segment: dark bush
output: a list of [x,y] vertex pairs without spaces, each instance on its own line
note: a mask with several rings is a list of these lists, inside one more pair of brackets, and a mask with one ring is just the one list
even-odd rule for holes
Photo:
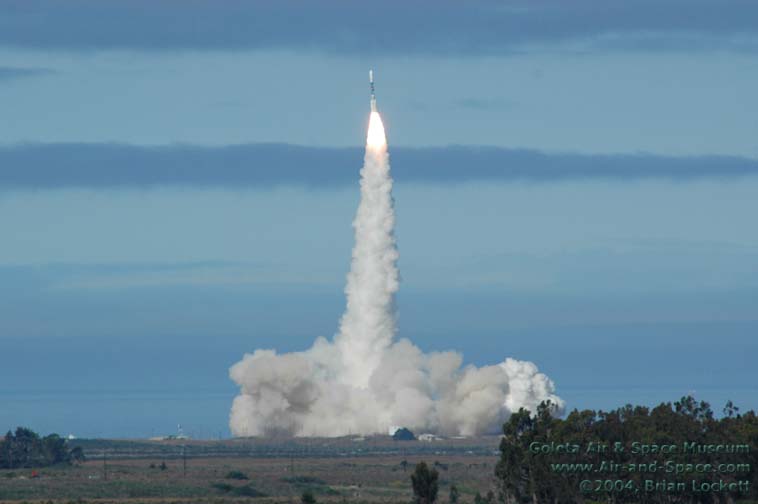
[[233,470],[229,472],[228,472],[226,476],[224,477],[227,479],[242,480],[249,480],[248,476],[244,473],[238,470]]
[[282,481],[293,484],[298,485],[326,485],[325,481],[315,477],[302,475],[304,476],[294,476],[282,478]]
[[42,437],[30,429],[18,427],[14,433],[10,431],[0,441],[0,468],[22,468],[43,467],[63,463],[80,462],[84,460],[83,451],[79,447],[69,450],[66,440],[55,434]]
[[412,487],[414,495],[414,500],[415,504],[432,504],[436,501],[438,489],[438,483],[439,475],[435,468],[430,470],[424,461],[418,463],[415,470],[411,477]]
[[306,490],[301,496],[301,503],[304,504],[316,504],[316,499],[312,491],[310,490]]
[[216,489],[223,492],[230,492],[233,488],[233,486],[227,483],[215,483],[211,485],[211,486]]
[[233,487],[232,491],[231,493],[235,495],[249,497],[264,497],[268,496],[264,493],[259,491],[253,487],[249,485],[238,487]]

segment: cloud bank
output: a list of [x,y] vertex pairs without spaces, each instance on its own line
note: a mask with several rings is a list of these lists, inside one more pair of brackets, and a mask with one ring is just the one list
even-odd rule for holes
[[551,44],[569,41],[590,41],[595,48],[624,49],[756,49],[755,37],[758,33],[758,4],[750,0],[578,0],[511,1],[473,0],[462,2],[443,0],[435,2],[433,8],[428,3],[388,0],[383,2],[328,0],[318,2],[229,0],[220,4],[212,0],[117,0],[106,2],[98,0],[5,0],[0,3],[0,45],[48,50],[136,49],[149,50],[310,49],[342,54],[503,54],[531,44]]
[[[73,144],[28,144],[0,147],[0,190],[19,190],[85,188],[144,188],[173,186],[202,187],[267,188],[277,186],[299,186],[317,188],[329,188],[353,185],[363,155],[359,148],[334,148],[308,147],[286,144],[248,144],[220,147],[181,145],[151,147],[116,144]],[[453,184],[482,181],[514,181],[547,182],[590,179],[611,180],[664,179],[675,181],[688,181],[705,178],[728,179],[758,175],[758,160],[733,156],[668,157],[649,154],[619,154],[597,155],[562,153],[547,153],[535,150],[492,147],[448,146],[423,148],[395,147],[392,154],[398,166],[394,176],[399,182]]]
[[0,67],[0,82],[30,77],[52,74],[54,71],[50,69],[42,68],[9,67]]

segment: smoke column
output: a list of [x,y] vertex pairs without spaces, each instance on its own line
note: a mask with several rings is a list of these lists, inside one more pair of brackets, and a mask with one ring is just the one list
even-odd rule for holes
[[234,400],[230,416],[230,429],[235,436],[289,435],[302,436],[335,436],[389,432],[394,426],[404,426],[417,431],[466,436],[498,432],[511,413],[522,406],[533,411],[542,400],[551,400],[560,414],[564,402],[555,395],[553,383],[531,363],[508,358],[498,364],[479,368],[472,366],[462,367],[462,355],[452,351],[424,354],[407,339],[396,341],[395,295],[399,285],[394,227],[395,219],[391,192],[392,187],[386,139],[380,115],[373,109],[370,116],[364,165],[360,172],[361,199],[354,222],[355,242],[346,288],[347,306],[334,341],[317,338],[310,350],[285,354],[259,349],[230,368],[230,376],[240,387],[240,393]]
[[398,253],[395,246],[394,231],[394,212],[391,192],[392,182],[390,175],[386,138],[381,118],[377,112],[371,112],[364,165],[361,171],[361,198],[354,223],[355,241],[352,257],[352,263],[346,286],[347,308],[340,325],[340,332],[336,337],[335,342],[343,361],[344,371],[342,377],[346,384],[361,388],[368,388],[370,378],[379,365],[382,355],[392,342],[396,329],[394,298],[399,282],[396,264]]

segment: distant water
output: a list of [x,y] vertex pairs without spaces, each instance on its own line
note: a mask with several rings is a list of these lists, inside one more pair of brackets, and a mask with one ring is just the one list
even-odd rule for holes
[[18,392],[0,391],[0,426],[4,432],[19,425],[29,427],[40,433],[55,433],[90,438],[144,438],[177,433],[177,426],[181,425],[184,433],[194,438],[213,439],[229,437],[228,416],[234,393],[226,392],[168,392],[112,391]]
[[[73,434],[78,437],[131,438],[144,438],[176,433],[180,423],[185,434],[197,439],[215,439],[229,437],[228,414],[234,395],[232,391],[181,392],[111,391],[20,392],[0,391],[0,427],[4,432],[19,425],[29,427],[43,434],[54,432],[63,435]],[[569,409],[612,409],[626,404],[655,406],[661,402],[672,402],[689,393],[698,399],[708,401],[719,416],[725,402],[731,398],[743,411],[756,407],[758,387],[732,388],[715,388],[688,390],[681,388],[570,388],[562,389],[557,390],[567,402]]]

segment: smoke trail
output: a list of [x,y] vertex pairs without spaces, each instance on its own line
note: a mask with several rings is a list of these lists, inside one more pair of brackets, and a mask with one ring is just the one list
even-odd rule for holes
[[344,368],[343,379],[346,383],[361,388],[368,387],[370,378],[378,367],[383,353],[391,345],[396,329],[394,297],[399,285],[396,263],[398,257],[394,236],[394,214],[386,139],[381,118],[377,112],[371,112],[364,165],[361,171],[361,199],[353,225],[355,232],[355,244],[352,256],[352,263],[346,286],[347,308],[340,325],[340,331],[335,340]]
[[531,363],[507,359],[498,365],[461,368],[462,356],[456,352],[423,353],[408,340],[393,341],[396,332],[395,297],[399,283],[396,263],[398,254],[395,243],[392,186],[385,133],[379,114],[372,109],[369,125],[364,165],[361,171],[361,199],[354,222],[355,242],[346,288],[347,307],[333,342],[319,337],[308,351],[278,355],[274,350],[257,350],[230,368],[230,376],[242,389],[233,402],[230,418],[230,429],[236,437],[281,434],[303,436],[333,436],[387,432],[392,426],[404,426],[418,430],[453,435],[472,435],[498,432],[509,414],[522,406],[533,411],[542,400],[551,400],[556,406],[556,412],[562,411],[563,401],[555,395],[553,383]]

